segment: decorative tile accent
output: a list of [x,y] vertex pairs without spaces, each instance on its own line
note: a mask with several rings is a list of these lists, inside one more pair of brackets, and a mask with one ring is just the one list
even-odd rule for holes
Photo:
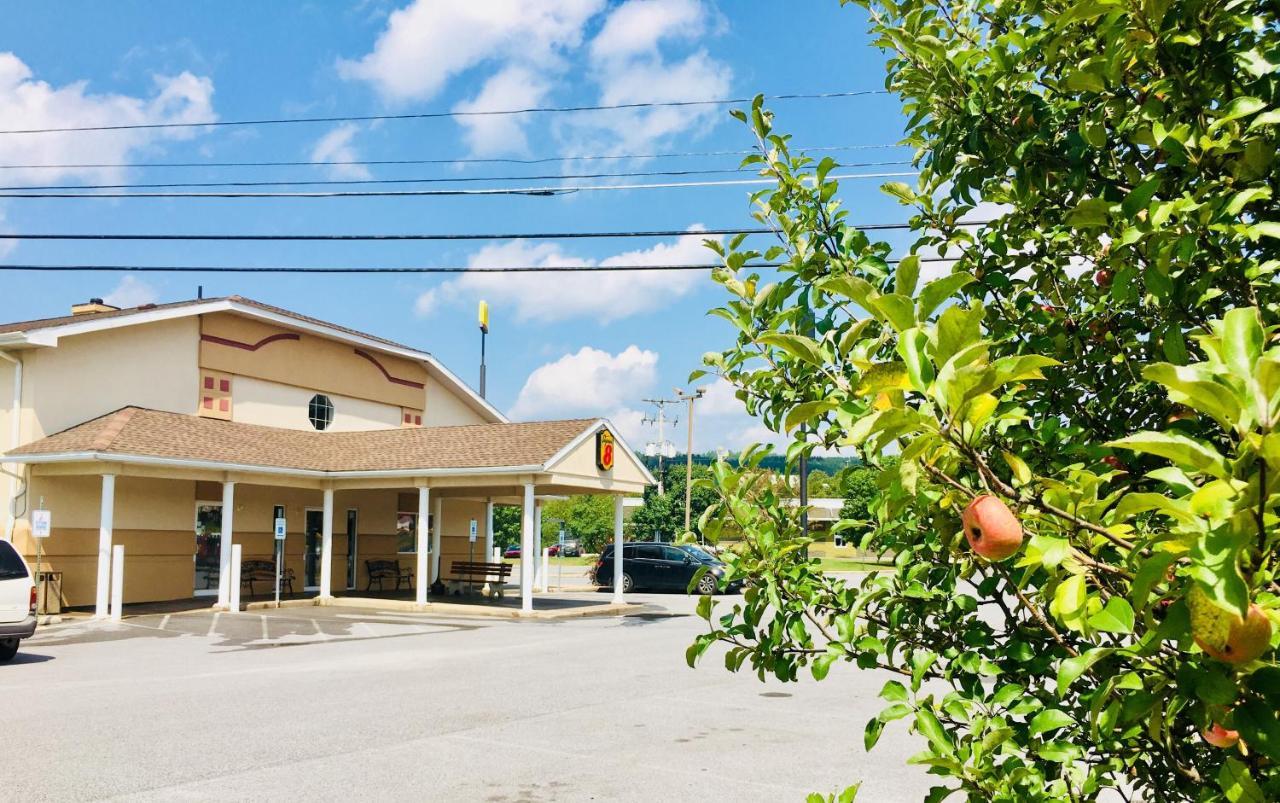
[[200,384],[202,389],[198,415],[203,417],[224,420],[232,420],[232,377],[229,375],[206,371],[201,372]]
[[402,408],[402,428],[416,428],[421,427],[422,421],[422,411],[410,408]]

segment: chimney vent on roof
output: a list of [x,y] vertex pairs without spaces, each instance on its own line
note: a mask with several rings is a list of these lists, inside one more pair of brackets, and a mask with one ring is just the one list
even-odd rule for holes
[[71,311],[73,315],[81,315],[106,312],[118,311],[119,307],[104,303],[103,298],[91,298],[88,302],[84,303],[73,304]]

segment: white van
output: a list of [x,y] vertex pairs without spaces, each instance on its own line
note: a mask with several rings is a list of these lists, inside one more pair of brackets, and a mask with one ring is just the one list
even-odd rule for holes
[[23,559],[9,542],[0,540],[0,664],[13,658],[17,652],[20,640],[33,636],[36,626],[36,589],[29,569]]

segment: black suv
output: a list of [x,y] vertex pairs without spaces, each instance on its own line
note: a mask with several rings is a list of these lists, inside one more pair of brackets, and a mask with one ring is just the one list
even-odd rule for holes
[[[695,574],[705,565],[708,570],[699,581],[696,591],[701,594],[713,594],[720,590],[720,581],[724,574],[724,564],[708,552],[693,546],[679,546],[656,542],[635,542],[624,544],[623,561],[623,592],[629,592],[635,589],[668,590],[686,591]],[[614,545],[606,546],[594,567],[593,582],[598,586],[612,587],[614,574]]]

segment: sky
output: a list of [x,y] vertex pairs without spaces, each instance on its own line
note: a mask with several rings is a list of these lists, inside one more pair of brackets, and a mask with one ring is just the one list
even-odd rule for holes
[[[63,0],[54,12],[46,2],[9,3],[0,32],[0,129],[560,107],[882,89],[885,56],[870,46],[863,11],[828,0],[785,3],[719,0],[346,0],[170,4]],[[478,382],[477,302],[490,303],[487,397],[514,420],[607,416],[638,449],[656,438],[643,398],[672,397],[708,352],[729,347],[734,334],[723,320],[706,315],[724,296],[705,271],[579,274],[360,275],[0,273],[0,321],[64,315],[71,304],[97,295],[124,306],[211,296],[238,294],[379,335],[431,352],[474,387]],[[691,232],[680,237],[553,241],[347,243],[67,242],[0,240],[0,263],[343,267],[661,264],[713,262],[698,229],[752,226],[747,186],[596,190],[552,197],[518,196],[284,199],[0,199],[0,230],[21,233],[455,233],[654,230]],[[0,134],[0,165],[131,165],[124,167],[0,168],[3,187],[164,182],[512,177],[496,181],[412,186],[472,188],[556,184],[514,177],[605,172],[735,169],[738,156],[581,160],[536,164],[333,165],[215,168],[213,162],[582,157],[739,150],[752,146],[752,134],[720,105],[568,113],[41,134]],[[800,147],[894,145],[904,120],[894,96],[773,102],[777,124]],[[709,392],[698,407],[696,451],[738,450],[755,441],[777,440],[745,412],[726,383],[702,379]],[[841,196],[857,222],[901,222],[907,214],[869,178],[842,182]],[[907,148],[862,148],[833,153],[849,173],[905,171],[907,166],[855,167],[858,163],[909,159]],[[587,186],[751,177],[752,175],[582,179]],[[666,433],[684,451],[685,421]],[[197,168],[146,167],[157,162],[198,163]]]

